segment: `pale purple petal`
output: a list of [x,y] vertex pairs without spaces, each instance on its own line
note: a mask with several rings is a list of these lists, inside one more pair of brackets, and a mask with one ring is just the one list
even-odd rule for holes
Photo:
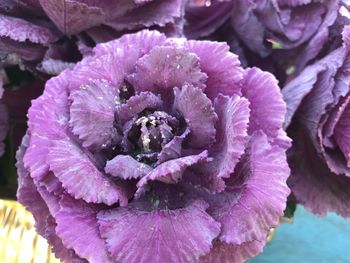
[[85,84],[81,85],[80,89],[73,92],[70,96],[72,103],[70,107],[70,124],[73,134],[77,135],[82,141],[82,145],[85,147],[91,147],[95,149],[100,149],[105,148],[111,145],[117,136],[117,132],[114,127],[114,114],[116,106],[117,93],[116,88],[105,80],[92,80]]
[[39,184],[34,181],[36,188],[36,189],[45,203],[48,208],[49,211],[52,216],[55,216],[57,212],[59,209],[59,197],[47,191],[46,188],[39,186]]
[[248,131],[251,135],[255,130],[262,130],[264,133],[273,138],[277,136],[279,131],[281,128],[283,123],[286,110],[286,106],[283,100],[275,77],[271,73],[264,72],[257,68],[252,68],[246,70],[242,86],[242,94],[249,100],[251,112],[250,113],[249,127]]
[[122,205],[126,205],[128,201],[126,189],[117,182],[113,182],[97,169],[95,165],[83,151],[71,140],[68,139],[55,141],[53,146],[50,149],[48,160],[50,166],[50,170],[54,172],[57,177],[61,182],[66,191],[77,199],[82,199],[87,202],[98,203],[104,203],[108,205],[114,204],[118,202]]
[[71,93],[77,90],[80,90],[81,86],[88,84],[90,79],[95,80],[102,80],[107,81],[110,85],[116,89],[122,85],[126,71],[126,65],[122,63],[126,54],[122,53],[115,52],[109,55],[93,56],[89,56],[77,63],[73,69],[74,73],[74,77],[71,77],[68,85],[68,89]]
[[212,246],[212,241],[220,233],[220,225],[216,222],[205,212],[207,205],[201,201],[197,201],[192,203],[185,207],[174,210],[166,210],[142,211],[132,207],[120,208],[98,213],[98,221],[102,237],[106,240],[107,246],[112,258],[116,261],[123,263],[166,262],[172,263],[193,262],[197,261],[199,257],[209,252]]
[[136,197],[140,197],[147,189],[148,182],[156,180],[168,184],[176,184],[180,180],[184,173],[186,169],[194,165],[199,163],[206,162],[208,158],[208,151],[204,151],[197,155],[192,155],[172,160],[162,163],[140,180],[137,184],[138,189],[135,195]]
[[18,176],[18,185],[17,198],[26,208],[29,211],[34,215],[35,221],[35,227],[39,234],[43,235],[45,226],[45,222],[46,218],[45,214],[49,216],[49,211],[45,203],[40,195],[37,190],[32,178],[30,177],[28,172],[25,168],[23,162],[23,156],[25,151],[29,145],[29,136],[25,135],[23,138],[22,143],[18,150],[16,154],[17,162],[16,164]]
[[233,172],[237,163],[238,163],[245,150],[248,137],[247,131],[248,127],[250,112],[249,107],[249,103],[246,99],[236,96],[230,97],[219,95],[214,102],[215,110],[218,115],[219,119],[218,123],[216,127],[217,133],[217,143],[211,150],[212,155],[215,160],[204,167],[203,174],[209,173],[213,175],[213,176],[226,178],[230,176]]
[[46,161],[49,149],[53,140],[66,137],[66,130],[68,126],[68,120],[69,116],[67,95],[65,91],[68,82],[66,78],[69,72],[65,71],[59,76],[50,80],[46,83],[44,94],[32,102],[32,105],[28,112],[28,125],[31,132],[30,145],[27,150],[24,157],[24,165],[29,170],[31,178],[35,178],[40,181],[48,174],[48,169],[49,167]]
[[215,129],[215,125],[218,119],[211,101],[200,88],[197,88],[191,85],[185,84],[181,89],[175,88],[174,93],[175,98],[173,108],[179,112],[184,119],[190,129],[190,133],[188,137],[188,142],[191,147],[196,148],[201,148],[212,145],[215,141],[216,130]]
[[222,224],[222,230],[220,236],[220,240],[227,243],[239,244],[256,240],[260,242],[266,242],[266,237],[270,228],[277,226],[286,206],[286,201],[290,191],[286,185],[286,181],[290,172],[287,162],[286,157],[283,153],[284,149],[270,144],[266,135],[262,132],[256,132],[252,136],[244,156],[227,184],[227,190],[207,200],[211,205],[208,211],[216,220]]
[[219,94],[232,96],[233,94],[240,95],[241,93],[241,81],[243,77],[243,69],[237,56],[229,51],[229,47],[226,43],[222,43],[206,41],[187,41],[184,45],[189,51],[195,53],[199,58],[202,71],[207,74],[208,78],[206,82],[206,87],[205,92],[209,98],[213,100]]
[[53,216],[49,215],[46,220],[46,227],[44,235],[43,233],[44,238],[46,238],[51,246],[52,246],[52,251],[55,255],[58,258],[65,262],[70,263],[89,263],[84,259],[80,258],[72,249],[67,249],[62,242],[62,240],[57,236],[56,231],[56,225],[57,227],[56,221]]
[[98,211],[95,207],[87,204],[80,200],[76,200],[66,195],[64,195],[59,203],[60,207],[59,211],[56,213],[55,218],[57,223],[56,232],[61,239],[66,248],[74,250],[77,254],[79,256],[87,260],[92,263],[99,263],[112,262],[109,258],[104,241],[100,236],[97,221],[96,215]]
[[63,260],[77,260],[77,263],[80,262],[78,257],[75,255],[74,251],[68,249],[64,247],[61,241],[57,236],[55,232],[55,221],[52,217],[48,208],[48,207],[42,197],[37,190],[37,187],[34,183],[33,179],[29,175],[28,171],[24,168],[23,159],[24,152],[28,148],[29,144],[29,136],[25,135],[22,140],[22,144],[19,148],[16,154],[17,161],[18,183],[17,199],[25,206],[27,210],[33,214],[35,221],[35,225],[36,231],[47,239],[53,248],[52,249],[55,254],[55,256]]
[[23,159],[25,167],[30,172],[30,176],[35,179],[39,181],[45,178],[49,171],[49,167],[46,161],[49,147],[51,146],[51,142],[47,139],[42,139],[39,135],[34,135],[30,137],[30,146],[26,152]]
[[204,88],[207,77],[201,70],[199,58],[194,54],[189,52],[183,48],[172,46],[159,46],[153,48],[149,53],[138,60],[135,66],[135,72],[127,77],[128,81],[139,91],[151,91],[157,93],[169,92],[169,90],[176,86],[181,88],[186,82],[200,88]]
[[182,135],[178,136],[174,136],[174,137],[170,142],[165,145],[164,146],[160,152],[157,157],[158,161],[157,160],[157,165],[169,160],[178,158],[181,156],[182,144],[184,140],[188,135],[191,131],[187,128],[183,133]]
[[137,179],[142,177],[149,173],[152,169],[149,165],[144,164],[137,161],[130,156],[126,155],[118,155],[109,161],[107,161],[105,168],[105,172],[115,177],[119,177],[123,179]]
[[[163,45],[166,40],[166,36],[157,31],[143,30],[139,32],[134,34],[127,34],[116,40],[111,41],[97,45],[93,50],[96,55],[100,56],[108,54],[122,48],[125,49],[126,56],[124,63],[130,63],[129,67],[133,69],[136,60],[142,57],[146,54],[148,54],[153,47]],[[129,60],[130,56],[133,57],[133,60]]]
[[116,87],[120,87],[124,82],[125,75],[134,71],[136,61],[137,61],[151,50],[155,46],[161,45],[166,39],[165,35],[155,31],[144,30],[134,34],[129,34],[115,40],[96,46],[93,50],[94,55],[86,57],[74,67],[74,77],[70,78],[69,89],[71,91],[79,89],[82,84],[86,84],[87,80],[92,79],[105,79],[111,84]]

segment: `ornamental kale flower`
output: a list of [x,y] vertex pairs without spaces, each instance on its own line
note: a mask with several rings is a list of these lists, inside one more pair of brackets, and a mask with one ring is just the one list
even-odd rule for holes
[[349,115],[350,111],[350,80],[349,76],[350,70],[350,27],[346,26],[343,32],[343,46],[335,50],[320,60],[306,68],[298,77],[289,82],[283,90],[284,98],[287,104],[286,127],[289,126],[288,132],[293,139],[293,145],[290,151],[290,162],[292,174],[288,182],[298,202],[316,214],[323,215],[329,211],[333,211],[345,217],[350,217],[350,141],[349,137],[350,125]]
[[158,28],[170,34],[181,33],[183,21],[184,0],[172,0],[168,1],[152,0],[124,0],[110,1],[106,0],[100,1],[74,0],[63,1],[49,0],[0,0],[0,58],[7,63],[23,65],[32,70],[38,70],[51,75],[57,74],[65,68],[72,67],[71,63],[81,59],[81,53],[89,52],[89,47],[101,42],[113,39],[126,32],[152,27]]
[[86,57],[72,69],[68,69],[47,82],[43,95],[34,101],[29,111],[29,129],[17,154],[19,178],[18,199],[35,215],[37,231],[49,241],[58,257],[69,262],[76,260],[95,262],[240,262],[261,252],[270,228],[276,226],[284,210],[289,190],[286,183],[289,172],[285,152],[290,142],[281,128],[286,110],[277,82],[272,75],[255,68],[242,70],[237,56],[229,52],[226,44],[207,41],[189,41],[179,38],[167,38],[158,31],[147,31],[126,35],[119,39],[95,46],[92,55]]
[[[242,0],[230,0],[200,1],[192,0],[186,10],[187,25],[185,29],[186,35],[192,38],[205,37],[213,33],[219,28],[224,26],[225,28],[221,34],[227,37],[233,35],[248,52],[251,52],[269,61],[273,60],[289,74],[294,71],[299,72],[311,61],[321,53],[323,48],[327,48],[328,43],[332,37],[332,31],[338,22],[344,22],[348,23],[348,21],[339,21],[341,16],[340,8],[348,6],[343,1],[337,0],[278,0],[274,1],[262,0],[254,0],[250,1]],[[250,64],[254,65],[254,60]]]

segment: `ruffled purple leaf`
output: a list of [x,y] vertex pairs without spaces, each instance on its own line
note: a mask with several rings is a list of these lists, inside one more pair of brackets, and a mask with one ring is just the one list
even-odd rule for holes
[[187,41],[185,44],[186,48],[191,52],[195,53],[199,58],[201,62],[201,69],[208,75],[205,92],[212,101],[219,94],[227,95],[231,96],[235,94],[240,95],[241,84],[240,83],[243,77],[243,70],[237,55],[229,52],[229,46],[224,43],[205,41]]
[[27,171],[24,167],[22,159],[25,151],[29,145],[29,136],[25,135],[23,138],[22,143],[16,154],[17,161],[18,181],[18,185],[17,197],[18,201],[22,203],[26,208],[29,211],[33,214],[35,221],[35,227],[37,232],[48,240],[53,247],[52,250],[58,258],[69,261],[70,260],[75,260],[78,262],[84,262],[83,260],[79,261],[80,259],[73,251],[68,249],[63,245],[61,241],[57,236],[55,232],[55,225],[56,227],[55,219],[51,215],[49,210],[44,200],[37,190],[37,187]]
[[219,95],[214,102],[215,110],[218,115],[219,120],[216,127],[217,133],[216,145],[212,149],[213,161],[207,165],[203,171],[205,178],[209,172],[213,177],[225,178],[229,177],[234,171],[236,165],[239,161],[245,150],[247,139],[247,132],[250,112],[249,107],[249,103],[246,99],[236,96],[230,97]]
[[151,91],[157,93],[163,93],[168,89],[175,87],[181,87],[186,83],[192,84],[194,87],[205,88],[204,83],[207,79],[207,75],[201,71],[199,59],[196,55],[187,51],[186,49],[173,46],[162,46],[153,48],[150,52],[138,61],[135,66],[135,71],[132,75],[128,76],[128,81],[139,91]]
[[22,143],[16,154],[17,162],[16,164],[18,176],[18,187],[17,198],[26,208],[29,211],[34,215],[35,221],[35,227],[39,234],[43,234],[46,219],[45,214],[49,214],[49,211],[46,205],[43,201],[42,198],[38,192],[32,178],[30,177],[28,172],[25,168],[22,160],[24,153],[26,149],[29,145],[29,136],[25,135],[23,138]]
[[28,111],[28,128],[36,132],[30,136],[30,145],[25,153],[23,161],[26,168],[30,172],[30,176],[40,181],[48,174],[49,166],[46,161],[49,150],[53,140],[66,137],[66,130],[69,116],[68,115],[69,113],[67,108],[68,102],[65,92],[61,91],[67,86],[67,81],[65,78],[68,74],[68,72],[63,72],[59,77],[49,80],[46,84],[44,94],[32,102],[32,106]]
[[95,165],[77,144],[69,139],[63,140],[55,141],[49,152],[48,161],[50,165],[50,170],[54,172],[57,177],[62,183],[67,192],[78,199],[80,198],[87,202],[98,203],[104,203],[108,205],[114,204],[118,202],[122,205],[126,205],[128,200],[127,195],[127,190],[121,185],[106,178],[104,174],[99,171]]
[[59,211],[56,213],[55,217],[57,224],[56,231],[57,235],[61,238],[64,245],[69,249],[73,249],[80,257],[84,258],[90,262],[102,263],[107,262],[112,262],[109,258],[104,242],[99,233],[96,216],[97,212],[96,208],[85,203],[85,202],[76,200],[68,196],[63,196],[59,203],[60,207]]
[[150,166],[140,162],[127,155],[118,155],[109,161],[107,161],[105,168],[105,172],[115,177],[119,177],[123,179],[136,179],[141,178],[150,172],[151,172],[152,168]]
[[[277,226],[285,208],[285,203],[290,192],[286,184],[287,179],[290,171],[286,160],[286,156],[282,154],[285,149],[270,144],[265,134],[261,131],[253,134],[244,156],[227,184],[227,190],[212,197],[207,196],[206,198],[210,205],[209,212],[222,226],[220,237],[220,241],[237,245],[247,242],[253,241],[266,242],[266,237],[271,227]],[[263,205],[266,209],[260,209]]]
[[209,252],[212,246],[211,243],[220,231],[220,224],[216,222],[205,212],[207,205],[201,201],[197,201],[192,203],[185,207],[174,210],[165,210],[157,209],[153,211],[141,211],[134,207],[122,208],[118,208],[114,210],[100,212],[98,215],[98,221],[101,235],[106,241],[109,252],[114,260],[121,263],[126,262],[130,263],[143,262],[180,262],[197,261],[199,257]]
[[142,196],[146,190],[147,184],[151,181],[156,180],[168,184],[176,184],[180,180],[184,173],[186,169],[196,164],[207,161],[208,157],[208,151],[204,151],[197,155],[192,155],[183,157],[173,160],[168,161],[163,163],[158,166],[139,181],[137,184],[138,189],[136,193],[136,197]]
[[157,164],[160,164],[164,162],[169,160],[174,159],[181,157],[182,145],[183,142],[186,138],[190,132],[190,130],[186,129],[181,136],[174,136],[174,137],[169,143],[165,144],[163,148],[158,155],[157,158],[158,159]]
[[114,123],[114,115],[117,97],[116,90],[111,84],[104,80],[97,80],[81,85],[80,90],[75,91],[70,95],[70,99],[72,102],[70,109],[70,124],[72,128],[72,132],[80,138],[83,142],[82,145],[85,147],[91,147],[99,149],[107,147],[111,145],[118,135],[113,125]]
[[212,103],[202,90],[191,85],[185,84],[181,89],[175,88],[174,91],[174,96],[175,98],[173,108],[179,112],[186,122],[190,130],[190,133],[188,137],[188,142],[192,148],[201,148],[212,145],[215,141],[215,135],[216,133],[215,126],[217,119],[217,115],[214,110]]
[[[282,98],[277,81],[271,73],[264,72],[257,68],[254,68],[246,70],[242,86],[242,95],[250,101],[250,116],[248,133],[252,134],[255,130],[262,130],[264,133],[273,138],[277,136],[280,129],[283,123],[286,109],[286,106]],[[265,102],[269,99],[269,103]]]

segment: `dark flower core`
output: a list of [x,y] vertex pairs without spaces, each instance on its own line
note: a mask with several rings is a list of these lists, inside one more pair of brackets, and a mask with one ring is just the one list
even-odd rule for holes
[[131,130],[127,132],[127,139],[133,143],[134,150],[130,153],[140,152],[136,156],[137,160],[144,161],[149,162],[147,161],[155,162],[157,159],[157,153],[161,152],[164,146],[172,140],[176,134],[177,129],[178,131],[179,121],[175,118],[162,111],[156,111],[152,113],[147,114],[147,110],[144,115],[131,121],[133,122]]

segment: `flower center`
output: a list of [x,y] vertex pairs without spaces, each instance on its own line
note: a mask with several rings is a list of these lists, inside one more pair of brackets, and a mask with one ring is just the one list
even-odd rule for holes
[[146,113],[142,116],[138,118],[134,121],[133,125],[128,134],[128,138],[134,145],[138,149],[136,159],[143,161],[156,161],[157,155],[167,143],[171,141],[175,135],[178,129],[179,121],[174,117],[164,112],[160,111],[156,111],[152,113]]

